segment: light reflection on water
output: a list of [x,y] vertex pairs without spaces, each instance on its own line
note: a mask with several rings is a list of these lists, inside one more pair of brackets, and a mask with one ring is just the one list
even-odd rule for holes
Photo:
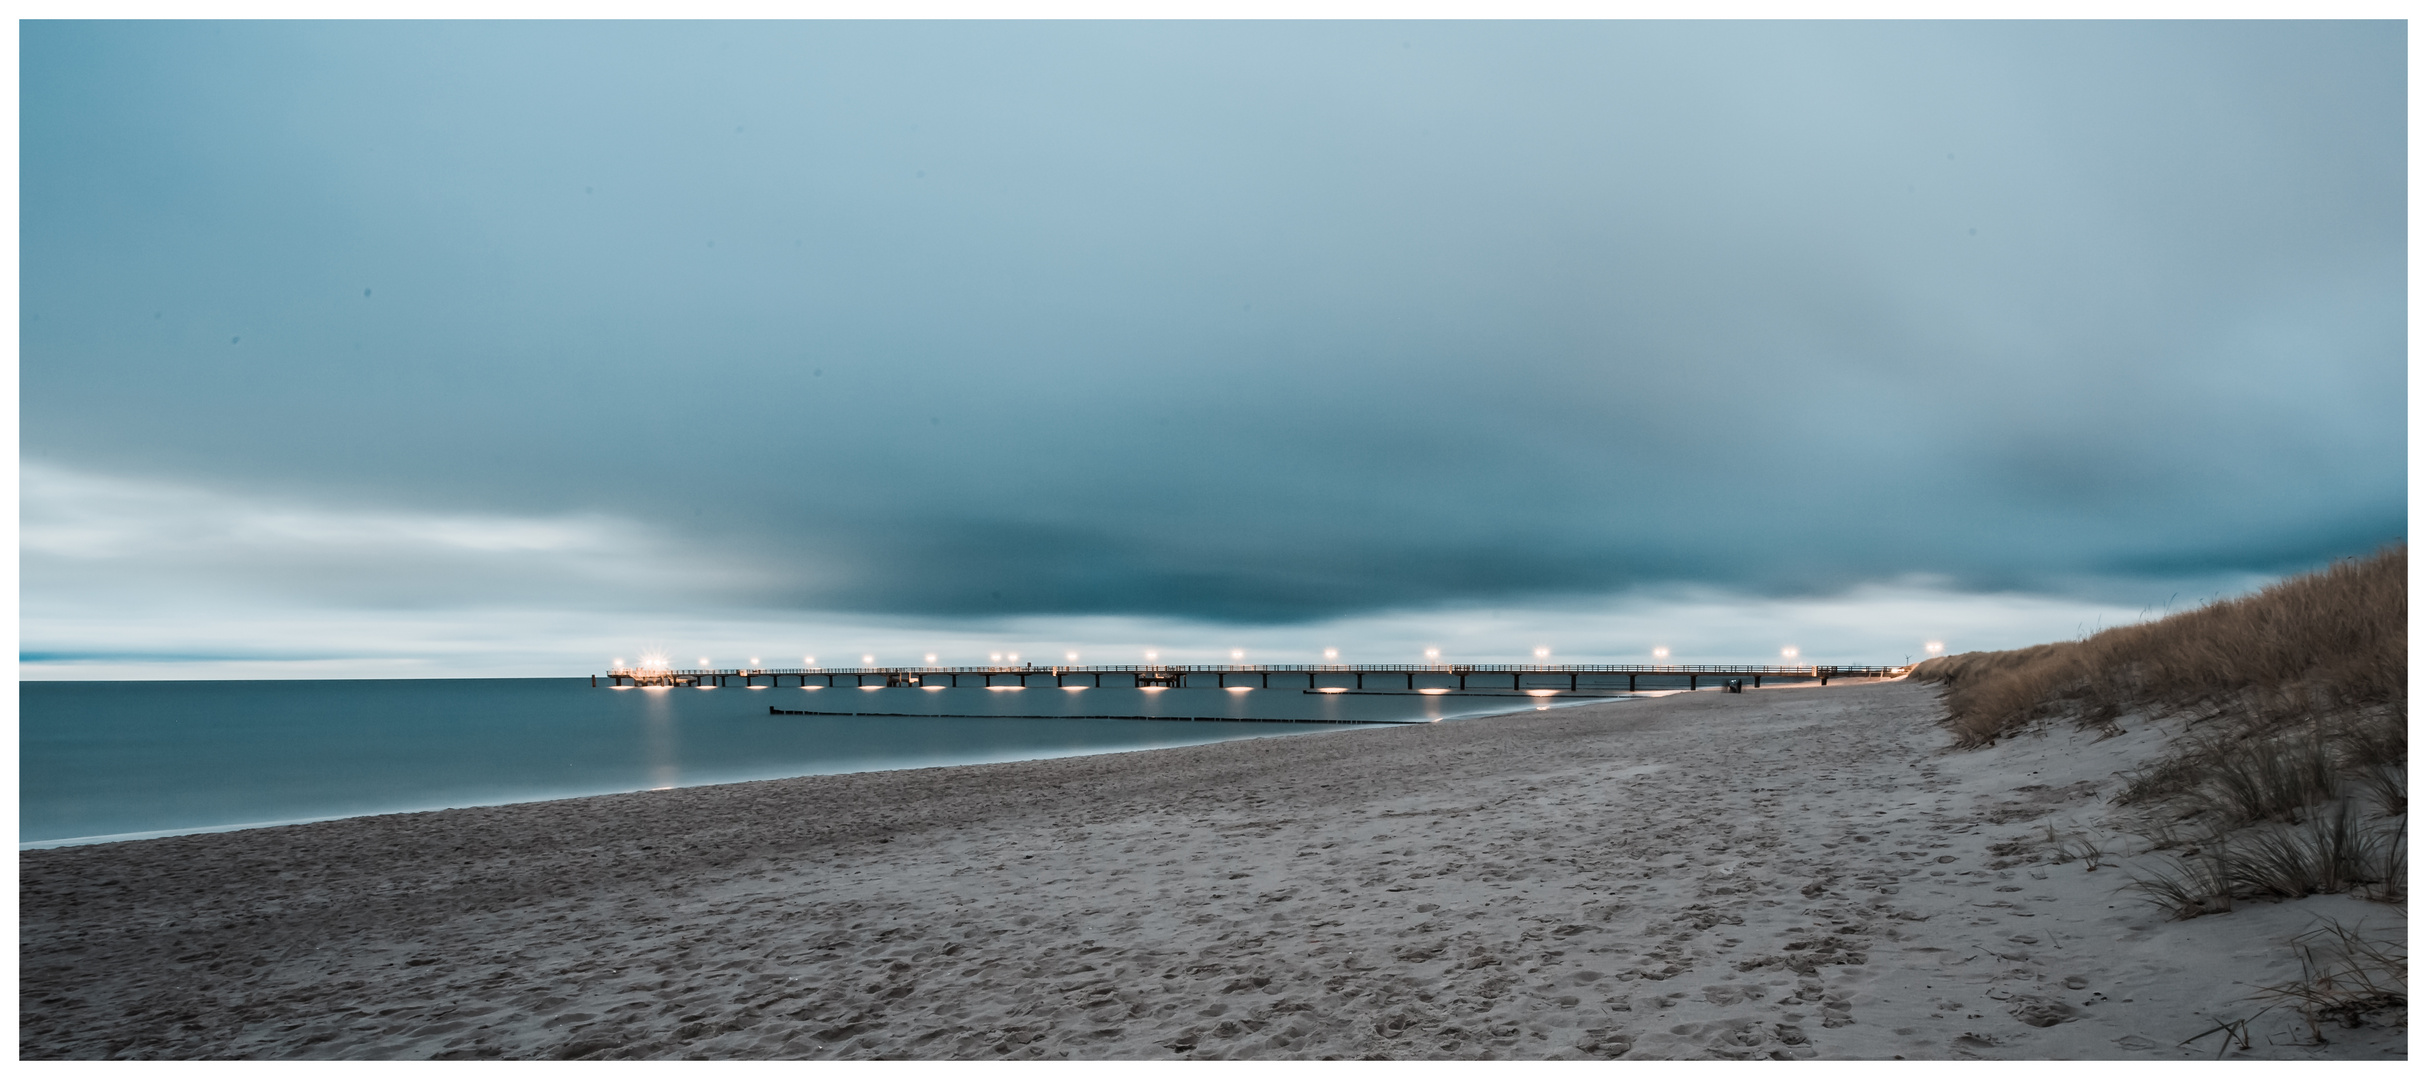
[[[139,682],[29,682],[20,684],[20,842],[175,831],[817,774],[1014,760],[1348,730],[1353,725],[1081,719],[1084,714],[1317,718],[1350,721],[1441,719],[1526,709],[1533,701],[1413,695],[1304,694],[1296,690],[1099,689],[1063,694],[895,689],[661,690],[610,692],[578,679]],[[768,707],[919,714],[894,718],[769,715]],[[1007,719],[1011,714],[1048,714],[1051,719]]]

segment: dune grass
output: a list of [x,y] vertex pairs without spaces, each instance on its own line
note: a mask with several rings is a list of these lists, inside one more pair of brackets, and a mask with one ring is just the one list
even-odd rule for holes
[[2155,849],[2179,849],[2172,868],[2140,876],[2132,887],[2179,918],[2229,911],[2236,899],[2277,899],[2343,891],[2398,903],[2406,886],[2406,547],[2397,546],[2280,583],[2256,594],[2069,642],[1936,659],[1915,668],[1913,679],[1943,685],[1948,725],[1960,746],[1977,747],[2048,720],[2113,732],[2125,715],[2183,718],[2188,729],[2171,754],[2134,774],[2115,801],[2148,809],[2140,829]]
[[1910,677],[1945,686],[1950,726],[1962,745],[1984,745],[2041,719],[2063,716],[2090,728],[2110,725],[2127,713],[2213,712],[2282,723],[2318,713],[2406,707],[2406,545],[2396,545],[2365,559],[2344,561],[2258,592],[2146,623],[2114,628],[2083,639],[2001,652],[1970,653],[1924,661]]

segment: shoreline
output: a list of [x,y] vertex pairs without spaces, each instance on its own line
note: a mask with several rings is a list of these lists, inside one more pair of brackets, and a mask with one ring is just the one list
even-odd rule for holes
[[[808,777],[20,852],[21,1056],[29,1058],[1365,1058],[2211,1058],[2214,1045],[2178,1046],[2281,971],[2285,940],[2322,914],[2383,924],[2396,913],[2346,897],[2316,897],[2180,922],[2116,895],[2131,857],[2090,872],[2019,852],[2036,832],[2095,814],[2116,774],[2162,741],[2158,724],[2098,743],[2064,732],[1950,753],[1928,688],[1892,683],[1677,696],[1376,730],[1359,739],[1266,739],[994,764]],[[2281,1011],[2255,1022],[2252,1056],[2399,1058],[2403,1037],[2359,1030],[2323,1047],[2268,1043]]]

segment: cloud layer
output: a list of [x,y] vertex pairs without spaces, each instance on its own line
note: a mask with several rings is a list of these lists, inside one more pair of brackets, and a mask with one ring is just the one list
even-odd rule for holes
[[[92,614],[114,603],[101,562],[138,559],[173,592],[345,613],[505,605],[527,610],[714,610],[762,620],[1172,619],[1207,627],[1324,626],[1407,611],[1557,609],[1577,598],[1714,593],[1813,602],[1927,580],[1949,594],[2035,594],[2135,610],[2161,585],[2294,571],[2404,536],[2405,49],[2400,24],[50,24],[28,24],[22,43],[22,378],[27,610]],[[258,509],[206,527],[173,488]]]

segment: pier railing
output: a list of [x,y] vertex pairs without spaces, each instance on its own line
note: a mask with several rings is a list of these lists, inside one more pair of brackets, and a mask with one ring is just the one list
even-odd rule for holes
[[603,678],[613,687],[745,687],[792,685],[921,687],[1030,686],[1030,680],[1052,680],[1051,686],[1104,686],[1107,675],[1137,688],[1209,687],[1220,688],[1273,688],[1277,676],[1283,687],[1296,687],[1303,677],[1306,689],[1320,691],[1364,690],[1369,677],[1413,691],[1485,689],[1554,690],[1562,678],[1571,692],[1593,687],[1615,689],[1616,677],[1625,677],[1627,690],[1638,690],[1647,678],[1664,685],[1683,678],[1686,689],[1698,689],[1706,680],[1750,679],[1756,687],[1766,680],[1810,680],[1825,685],[1832,679],[1901,677],[1910,667],[1879,665],[1434,664],[1224,664],[900,666],[780,668],[612,669]]

